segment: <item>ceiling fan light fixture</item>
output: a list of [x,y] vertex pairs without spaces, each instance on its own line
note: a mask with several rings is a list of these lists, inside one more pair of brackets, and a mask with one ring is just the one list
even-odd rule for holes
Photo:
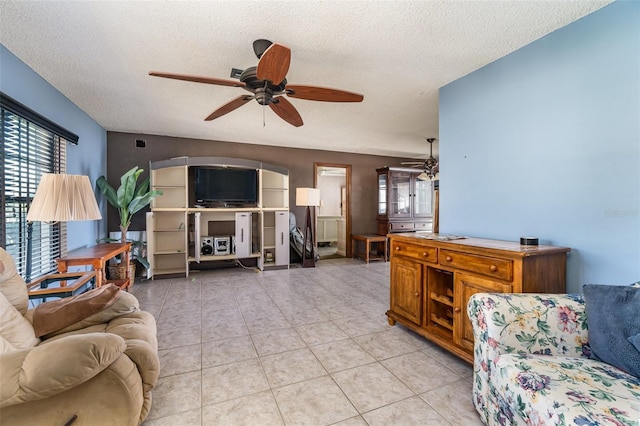
[[433,143],[436,139],[434,138],[428,138],[426,139],[430,146],[430,154],[429,158],[425,162],[425,172],[429,178],[429,179],[433,180],[439,172],[439,161],[433,157],[432,151]]

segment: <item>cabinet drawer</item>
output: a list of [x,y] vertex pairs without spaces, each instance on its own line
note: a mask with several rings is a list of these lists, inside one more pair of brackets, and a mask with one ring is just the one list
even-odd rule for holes
[[513,271],[512,261],[503,259],[463,253],[441,249],[439,257],[439,264],[474,272],[508,281],[512,281]]
[[393,255],[398,256],[403,256],[433,263],[437,262],[437,248],[433,247],[423,247],[411,244],[401,242],[393,241],[391,249],[393,251]]
[[416,222],[418,223],[414,223],[414,229],[417,231],[431,231],[433,226],[432,222]]
[[389,229],[395,231],[409,231],[414,229],[414,224],[411,222],[390,222],[389,225]]

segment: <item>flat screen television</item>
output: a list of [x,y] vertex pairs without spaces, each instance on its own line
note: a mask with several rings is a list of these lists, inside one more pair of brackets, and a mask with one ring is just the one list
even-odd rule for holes
[[196,204],[206,207],[250,207],[257,206],[257,169],[252,169],[209,167],[200,166],[195,168],[195,173],[194,180]]

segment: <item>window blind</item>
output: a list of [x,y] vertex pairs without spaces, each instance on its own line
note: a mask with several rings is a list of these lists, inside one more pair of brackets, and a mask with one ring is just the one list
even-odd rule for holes
[[56,270],[56,259],[66,254],[66,225],[62,223],[32,222],[32,240],[31,273],[27,276],[28,268],[27,247],[29,226],[25,218],[41,177],[45,173],[66,173],[66,138],[10,110],[11,106],[5,103],[6,97],[2,96],[0,106],[2,135],[0,151],[2,170],[0,175],[1,209],[0,243],[15,261],[19,274],[28,281]]

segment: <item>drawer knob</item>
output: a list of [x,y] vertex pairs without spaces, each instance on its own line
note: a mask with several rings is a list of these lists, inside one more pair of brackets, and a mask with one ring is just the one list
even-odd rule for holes
[[491,272],[496,272],[498,268],[497,267],[496,265],[491,265],[490,268],[489,268]]
[[395,248],[396,251],[399,251],[400,249],[399,245],[398,247],[397,245]]
[[452,257],[450,256],[446,256],[445,259],[447,262],[451,262],[452,261]]
[[420,293],[419,295],[419,292],[415,292],[414,295],[417,297],[419,297]]
[[454,312],[458,313],[462,310],[458,307],[456,307],[455,309],[454,307]]
[[428,257],[428,253],[426,252],[424,252],[423,255],[423,257]]

